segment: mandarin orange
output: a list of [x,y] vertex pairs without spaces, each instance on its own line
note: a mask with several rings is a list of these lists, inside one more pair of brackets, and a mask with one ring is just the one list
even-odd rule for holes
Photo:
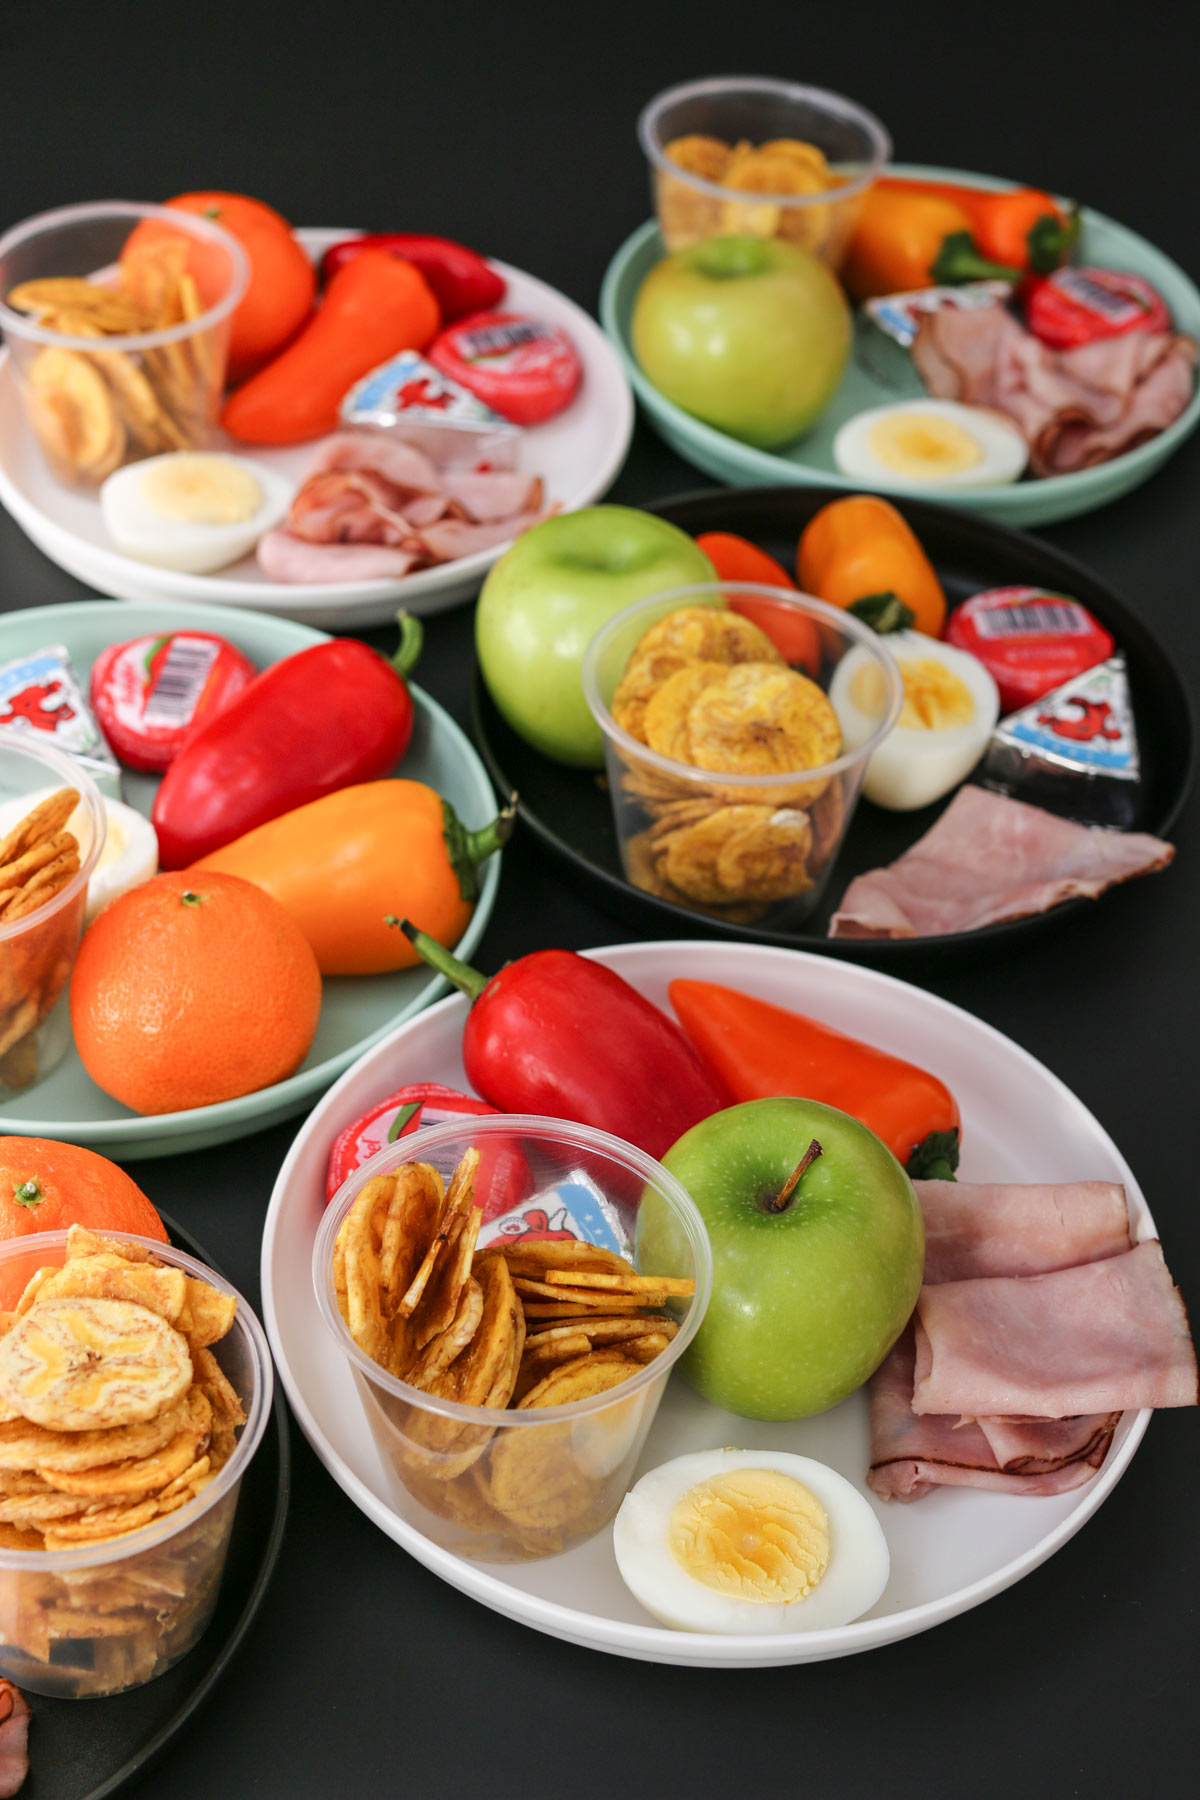
[[87,1072],[105,1092],[140,1114],[162,1114],[217,1103],[272,1085],[296,1071],[313,1041],[320,1009],[321,981],[315,957],[305,935],[275,899],[242,878],[204,870],[159,875],[126,893],[104,910],[85,933],[71,978],[70,1011],[76,1046]]
[[[135,1182],[116,1164],[84,1147],[42,1138],[0,1136],[0,1240],[9,1240],[47,1231],[61,1231],[76,1223],[103,1234],[110,1232],[130,1233],[166,1242],[169,1236],[156,1210]],[[0,1267],[0,1309],[13,1310],[32,1272],[45,1261],[45,1255],[30,1250],[27,1258],[19,1256]]]

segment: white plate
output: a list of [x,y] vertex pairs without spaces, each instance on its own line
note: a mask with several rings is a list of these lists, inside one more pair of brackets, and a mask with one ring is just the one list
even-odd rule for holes
[[[0,352],[0,500],[38,547],[64,570],[99,590],[127,600],[242,606],[331,630],[346,630],[391,621],[401,600],[415,614],[430,615],[471,597],[505,544],[398,579],[300,585],[274,583],[262,574],[252,556],[214,575],[186,574],[151,568],[111,549],[95,494],[62,486],[52,475],[23,416],[9,357]],[[519,466],[543,476],[548,499],[570,511],[598,500],[610,487],[625,459],[633,427],[633,398],[618,355],[595,322],[578,305],[535,277],[496,261],[509,286],[504,305],[565,328],[582,358],[583,380],[577,398],[560,415],[522,433]],[[313,443],[279,451],[249,447],[224,438],[228,448],[243,451],[299,483],[315,452]],[[308,229],[297,234],[315,261],[332,244],[354,234],[350,230]]]
[[[652,1623],[619,1580],[608,1530],[564,1555],[529,1564],[488,1565],[459,1558],[424,1537],[415,1503],[407,1517],[397,1512],[347,1364],[328,1338],[316,1306],[311,1277],[311,1248],[324,1203],[327,1155],[334,1136],[378,1099],[414,1078],[465,1086],[459,1051],[466,1001],[453,995],[392,1033],[345,1073],[303,1125],[275,1184],[264,1233],[262,1264],[263,1314],[278,1368],[296,1417],[323,1463],[355,1503],[391,1538],[454,1586],[505,1615],[568,1641],[642,1660],[701,1666],[767,1666],[825,1660],[903,1639],[975,1606],[1027,1574],[1066,1542],[1111,1492],[1143,1435],[1149,1412],[1126,1413],[1102,1469],[1085,1487],[1058,1497],[1024,1498],[964,1489],[938,1491],[911,1505],[878,1502],[865,1488],[868,1448],[867,1402],[862,1391],[819,1419],[769,1426],[740,1420],[704,1402],[679,1378],[672,1380],[652,1428],[638,1473],[686,1451],[728,1446],[795,1450],[832,1465],[864,1491],[885,1528],[892,1564],[889,1584],[873,1612],[847,1627],[800,1634],[736,1636],[676,1633]],[[686,976],[725,983],[805,1012],[938,1072],[952,1085],[963,1116],[963,1178],[1043,1181],[1099,1177],[1125,1182],[1136,1238],[1154,1235],[1153,1221],[1130,1169],[1098,1122],[1054,1075],[1005,1036],[948,1003],[871,969],[801,952],[737,943],[687,941],[629,945],[589,952],[666,1008],[668,980]]]

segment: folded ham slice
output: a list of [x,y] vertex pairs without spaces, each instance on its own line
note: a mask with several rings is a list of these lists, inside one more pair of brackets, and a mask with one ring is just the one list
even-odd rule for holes
[[912,348],[912,359],[932,395],[996,409],[1014,420],[1030,448],[1030,469],[1039,476],[1069,473],[1109,460],[1158,434],[1185,410],[1193,394],[1196,347],[1191,339],[1175,334],[1138,332],[1101,340],[1064,351],[1051,350],[1027,331],[1001,301],[971,310],[945,309],[922,316]]
[[925,1284],[932,1284],[991,1276],[1020,1276],[1048,1272],[1121,1254],[1131,1248],[1128,1208],[1122,1185],[1103,1181],[1085,1181],[1066,1184],[980,1184],[926,1179],[915,1183],[925,1223]]
[[1101,1466],[1124,1406],[1195,1403],[1196,1363],[1181,1299],[1170,1281],[1156,1239],[1131,1249],[1127,1202],[1121,1185],[1098,1180],[1064,1184],[979,1184],[924,1181],[915,1183],[927,1229],[925,1278],[914,1319],[871,1380],[871,1486],[883,1498],[911,1501],[942,1485],[970,1486],[1023,1495],[1057,1494],[1081,1485]]
[[1053,1495],[1071,1490],[1089,1481],[1106,1455],[1119,1414],[1060,1421],[1005,1422],[1007,1438],[996,1432],[1002,1448],[999,1455],[990,1438],[1001,1422],[964,1420],[957,1416],[917,1415],[912,1410],[914,1343],[910,1326],[872,1379],[870,1390],[871,1465],[867,1484],[883,1499],[915,1501],[939,1486],[972,1487],[1029,1496]]
[[917,1304],[913,1408],[917,1414],[1020,1415],[1057,1419],[1073,1415],[1131,1408],[1185,1406],[1197,1402],[1197,1365],[1182,1299],[1172,1282],[1157,1240],[1149,1240],[1118,1256],[1043,1275],[987,1278],[923,1286]]
[[458,467],[441,472],[418,448],[382,432],[360,431],[335,434],[320,448],[307,477],[294,498],[286,525],[264,535],[258,546],[258,564],[272,580],[295,583],[323,583],[399,577],[415,570],[502,546],[543,517],[544,484],[538,476],[508,469]]
[[1173,859],[1174,847],[1152,836],[1079,825],[1027,804],[970,784],[957,794],[928,832],[894,863],[852,880],[829,927],[830,938],[879,939],[945,935],[1042,912],[1072,897],[1096,897],[1118,882],[1165,867]]

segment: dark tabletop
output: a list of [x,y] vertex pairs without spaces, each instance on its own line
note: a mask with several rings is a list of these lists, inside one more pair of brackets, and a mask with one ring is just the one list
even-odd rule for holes
[[[1198,274],[1194,198],[1200,187],[1194,60],[1176,34],[1188,11],[1165,1],[1134,7],[763,0],[717,8],[689,0],[425,7],[337,4],[91,7],[6,7],[0,61],[0,225],[68,201],[223,187],[262,195],[297,223],[420,229],[457,236],[544,278],[593,311],[607,258],[648,211],[646,174],[633,132],[639,105],[672,80],[726,71],[783,74],[854,95],[886,120],[901,158],[1007,175],[1074,194],[1139,231]],[[791,1790],[832,1798],[1148,1794],[1181,1781],[1195,1736],[1200,1437],[1194,1412],[1156,1416],[1123,1482],[1080,1534],[1017,1587],[929,1633],[857,1658],[792,1669],[738,1672],[655,1667],[567,1646],[495,1615],[443,1584],[380,1534],[328,1476],[297,1431],[290,1523],[272,1589],[223,1685],[130,1795],[482,1795],[551,1791],[590,1800]],[[1200,1297],[1199,1133],[1195,1067],[1200,871],[1200,800],[1178,821],[1176,863],[998,958],[930,978],[928,986],[1013,1037],[1067,1082],[1113,1136],[1139,1176],[1184,1296]],[[1096,515],[1047,530],[1044,537],[1098,569],[1153,626],[1194,695],[1200,682],[1200,438],[1145,487]],[[257,1301],[260,1225],[294,1122],[214,1150],[133,1166],[150,1197],[193,1231],[247,1294]],[[499,903],[476,960],[486,969],[541,945],[590,946],[638,936],[575,892],[526,836],[506,856]],[[0,607],[29,607],[82,598],[88,591],[49,562],[0,516]],[[420,681],[464,723],[472,662],[470,607],[430,620]],[[641,425],[612,497],[633,504],[703,484]]]

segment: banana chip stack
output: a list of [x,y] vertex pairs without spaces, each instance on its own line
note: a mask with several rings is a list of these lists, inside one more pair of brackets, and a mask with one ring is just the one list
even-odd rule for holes
[[760,628],[736,612],[707,607],[685,607],[668,614],[641,636],[615,691],[611,710],[617,723],[647,749],[715,777],[710,781],[671,776],[655,764],[626,756],[621,776],[621,804],[649,816],[650,825],[623,834],[627,871],[635,885],[668,899],[741,923],[753,923],[771,904],[794,899],[814,888],[831,845],[838,843],[844,810],[837,778],[732,787],[715,779],[721,773],[776,776],[821,766],[837,759],[844,747],[838,718],[820,686],[790,666]]
[[679,1326],[666,1308],[695,1291],[691,1280],[640,1275],[626,1258],[599,1247],[571,1240],[476,1246],[481,1215],[472,1198],[479,1151],[470,1149],[446,1186],[432,1166],[412,1162],[366,1183],[339,1229],[332,1262],[340,1314],[358,1346],[386,1371],[429,1395],[435,1406],[406,1403],[376,1387],[369,1390],[373,1425],[404,1486],[431,1511],[465,1528],[473,1540],[467,1550],[494,1557],[550,1554],[598,1529],[616,1511],[648,1412],[646,1391],[582,1419],[535,1428],[467,1423],[435,1410],[439,1400],[516,1414],[576,1403],[621,1385],[668,1347]]
[[845,250],[856,214],[856,205],[837,196],[843,181],[816,146],[797,139],[777,139],[755,146],[745,140],[732,144],[705,134],[689,134],[666,143],[663,153],[678,169],[703,181],[730,190],[726,197],[711,196],[691,183],[659,170],[656,176],[656,197],[662,235],[669,251],[681,249],[714,235],[747,235],[783,238],[837,266]]
[[[14,1313],[0,1318],[0,1549],[28,1551],[75,1551],[121,1539],[182,1509],[208,1486],[231,1455],[246,1414],[211,1348],[232,1326],[237,1300],[138,1247],[72,1227],[62,1267],[40,1269],[29,1282]],[[0,1638],[40,1664],[82,1665],[80,1692],[107,1692],[148,1676],[185,1646],[218,1576],[226,1519],[207,1513],[176,1537],[140,1554],[79,1569],[45,1573],[0,1569]]]
[[81,799],[77,790],[64,787],[33,809],[0,843],[0,925],[29,919],[28,929],[0,939],[0,1089],[23,1089],[37,1077],[38,1063],[35,1033],[61,994],[69,976],[81,929],[86,895],[39,923],[34,915],[52,902],[75,877],[80,869],[80,843],[65,825]]
[[29,418],[52,468],[65,481],[97,485],[123,463],[145,455],[203,446],[208,440],[220,399],[222,357],[213,332],[199,332],[147,349],[103,348],[105,340],[162,331],[199,319],[205,310],[193,276],[187,271],[188,244],[172,237],[123,260],[116,285],[81,277],[53,277],[22,282],[4,297],[12,309],[32,315],[40,326],[65,338],[95,340],[96,349],[52,345],[39,348],[23,366],[23,393]]

